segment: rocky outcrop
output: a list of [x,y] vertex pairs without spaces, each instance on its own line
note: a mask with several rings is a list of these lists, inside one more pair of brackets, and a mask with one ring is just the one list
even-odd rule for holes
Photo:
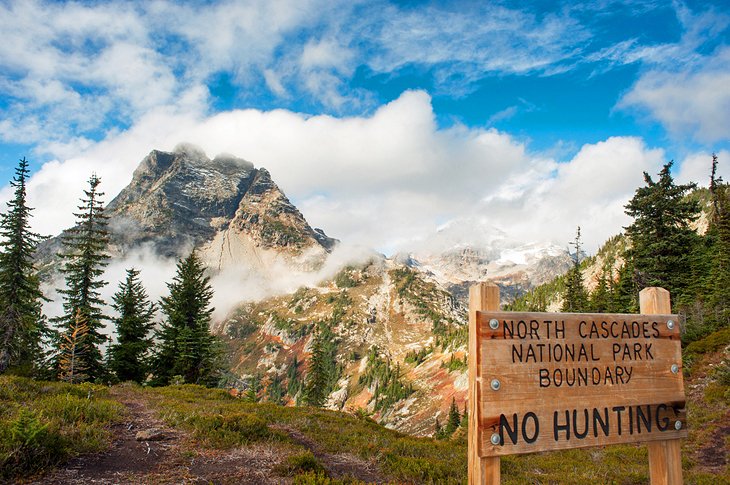
[[[183,143],[172,152],[154,150],[144,158],[134,173],[130,184],[106,205],[109,224],[112,257],[117,257],[146,244],[162,257],[182,257],[193,248],[198,248],[209,266],[220,269],[227,263],[249,263],[262,271],[271,260],[283,260],[287,263],[315,266],[337,242],[320,231],[311,228],[302,215],[273,181],[265,168],[255,168],[251,162],[226,154],[219,155],[211,160],[198,148]],[[44,243],[40,250],[42,265],[52,267],[55,255],[60,247],[60,239],[56,237]]]

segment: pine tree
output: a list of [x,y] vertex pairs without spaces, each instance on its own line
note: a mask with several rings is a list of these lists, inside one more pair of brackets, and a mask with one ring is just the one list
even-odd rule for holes
[[153,383],[160,385],[167,385],[173,376],[181,375],[185,383],[212,385],[219,371],[220,350],[216,340],[210,333],[209,327],[213,308],[209,306],[213,295],[208,276],[201,261],[194,251],[186,258],[178,261],[176,274],[172,282],[167,285],[170,292],[169,296],[161,298],[161,311],[166,317],[157,335],[159,341],[154,360],[155,373]]
[[269,401],[275,404],[280,405],[284,404],[284,390],[281,376],[275,374],[270,380],[266,390],[267,397]]
[[611,300],[612,312],[623,313],[637,313],[639,310],[639,303],[638,299],[639,289],[636,281],[634,263],[630,255],[626,253],[624,265],[619,269],[618,278],[615,284],[611,285]]
[[148,372],[147,356],[152,345],[152,339],[150,333],[154,325],[153,320],[157,305],[149,301],[148,295],[139,278],[140,271],[133,268],[127,270],[125,282],[120,283],[118,291],[113,296],[113,307],[119,315],[114,320],[116,327],[118,339],[118,343],[109,348],[109,363],[110,369],[120,381],[134,381],[140,383],[146,379]]
[[466,401],[464,404],[464,409],[462,415],[462,417],[460,423],[460,427],[465,428],[469,427],[468,426],[468,404]]
[[613,311],[610,287],[611,286],[610,277],[607,273],[607,269],[604,268],[599,277],[596,287],[590,296],[590,308],[591,312],[600,313],[604,313]]
[[297,359],[296,354],[288,366],[286,375],[287,381],[287,394],[296,402],[302,390],[303,385],[299,375],[299,370],[300,364]]
[[254,403],[259,402],[259,397],[258,395],[261,389],[261,377],[258,375],[254,375],[250,380],[249,385],[247,390],[243,396],[243,400],[250,403]]
[[580,265],[581,246],[580,243],[580,227],[578,227],[574,244],[575,250],[575,254],[573,258],[573,266],[566,275],[566,281],[564,297],[561,311],[566,312],[578,312],[585,311],[588,306],[588,295],[584,287]]
[[444,429],[440,423],[439,419],[437,416],[435,419],[435,424],[433,437],[436,439],[443,439],[445,436]]
[[[722,183],[722,179],[715,179],[713,174],[713,205],[715,209],[710,230],[714,236],[711,249],[712,265],[709,274],[709,303],[712,309],[713,327],[730,327],[730,184]],[[716,164],[715,157],[712,164]]]
[[88,379],[86,363],[87,359],[85,357],[90,348],[89,339],[89,328],[86,322],[86,316],[78,309],[73,323],[66,332],[61,334],[62,339],[59,350],[58,378],[63,381],[70,383],[77,383],[85,381]]
[[0,216],[0,308],[0,374],[11,367],[24,374],[34,374],[42,360],[42,339],[49,335],[45,317],[42,312],[42,302],[44,298],[40,290],[39,281],[33,265],[33,259],[40,236],[30,230],[30,220],[32,209],[26,205],[26,181],[29,173],[27,159],[20,160],[13,179],[10,184],[14,189],[14,198],[7,203],[8,211]]
[[626,232],[632,243],[629,254],[633,260],[637,282],[640,289],[651,286],[659,286],[669,290],[675,300],[688,286],[691,280],[691,261],[690,257],[699,237],[689,224],[697,218],[700,212],[698,201],[685,199],[686,192],[697,187],[694,183],[676,186],[670,172],[673,162],[668,162],[662,169],[656,182],[645,171],[644,175],[646,186],[637,189],[634,196],[625,207],[625,213],[634,218],[634,222],[626,228]]
[[452,402],[450,406],[448,417],[446,425],[444,429],[444,433],[448,436],[452,435],[460,425],[461,419],[458,408],[455,401],[455,398],[452,398]]
[[64,314],[53,319],[62,333],[74,326],[77,313],[81,312],[89,329],[87,340],[87,348],[82,358],[90,380],[97,380],[106,377],[106,370],[104,366],[100,346],[108,340],[101,332],[103,321],[108,319],[101,310],[105,304],[100,295],[100,290],[108,283],[101,278],[108,263],[109,255],[105,253],[109,242],[107,227],[107,219],[101,198],[105,194],[97,190],[101,181],[94,173],[89,180],[89,189],[84,191],[85,197],[81,199],[81,204],[78,208],[79,212],[74,214],[76,218],[76,226],[68,231],[62,239],[63,249],[59,256],[66,262],[60,272],[65,275],[66,288],[57,290],[63,297]]
[[327,352],[327,342],[326,340],[329,336],[326,325],[320,322],[313,338],[309,368],[305,384],[304,395],[304,402],[309,405],[313,406],[320,407],[324,404],[329,394],[330,384],[331,355]]

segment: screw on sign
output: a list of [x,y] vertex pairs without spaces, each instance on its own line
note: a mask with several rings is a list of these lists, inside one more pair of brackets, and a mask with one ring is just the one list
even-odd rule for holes
[[470,295],[469,377],[470,416],[476,417],[469,429],[469,483],[500,483],[499,457],[504,455],[639,442],[649,442],[650,471],[652,483],[681,483],[681,462],[679,458],[679,439],[687,436],[684,388],[681,366],[681,347],[677,315],[670,315],[668,291],[650,287],[641,292],[642,314],[587,314],[498,312],[499,293],[496,286],[482,284],[471,288]]

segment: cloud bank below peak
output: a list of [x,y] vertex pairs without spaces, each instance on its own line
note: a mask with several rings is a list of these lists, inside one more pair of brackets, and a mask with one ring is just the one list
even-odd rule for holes
[[[28,182],[29,205],[36,207],[33,220],[37,232],[55,234],[74,223],[72,214],[91,171],[100,175],[107,202],[129,182],[138,163],[152,149],[173,150],[182,140],[198,146],[211,157],[225,152],[267,168],[276,182],[313,225],[348,243],[371,247],[388,254],[429,243],[430,237],[446,223],[464,228],[464,240],[470,242],[468,220],[481,220],[519,242],[547,241],[563,245],[572,238],[576,227],[581,224],[588,250],[592,250],[628,223],[622,207],[643,182],[642,172],[657,173],[665,159],[665,153],[633,137],[612,137],[598,143],[583,146],[573,158],[562,160],[531,152],[522,141],[497,130],[455,125],[446,129],[437,126],[430,97],[423,91],[405,91],[397,100],[379,107],[372,115],[347,117],[313,116],[282,110],[237,110],[209,116],[193,116],[159,109],[130,128],[84,149],[80,155],[47,163]],[[693,154],[682,174],[702,174],[703,158],[709,174],[710,154]],[[11,193],[6,187],[1,196],[7,201]]]

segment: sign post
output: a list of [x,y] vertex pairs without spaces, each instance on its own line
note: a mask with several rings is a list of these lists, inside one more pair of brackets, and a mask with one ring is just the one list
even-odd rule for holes
[[[652,485],[673,485],[682,483],[682,475],[680,445],[679,439],[663,440],[648,443],[650,478]],[[671,312],[670,293],[662,288],[644,288],[640,293],[640,313],[645,314],[667,314]]]
[[681,464],[679,458],[679,438],[687,436],[678,315],[670,315],[668,291],[655,288],[646,289],[641,293],[642,314],[598,314],[497,312],[499,293],[497,286],[480,284],[470,290],[469,389],[469,484],[500,483],[499,456],[634,442],[650,442],[650,470],[653,484],[681,484]]
[[492,283],[481,283],[471,287],[469,297],[469,339],[468,348],[469,352],[468,363],[469,388],[468,395],[469,410],[468,429],[468,484],[500,484],[500,457],[483,457],[479,452],[479,445],[482,439],[482,432],[481,380],[479,356],[479,347],[480,343],[478,321],[478,311],[494,311],[499,309],[499,287]]

